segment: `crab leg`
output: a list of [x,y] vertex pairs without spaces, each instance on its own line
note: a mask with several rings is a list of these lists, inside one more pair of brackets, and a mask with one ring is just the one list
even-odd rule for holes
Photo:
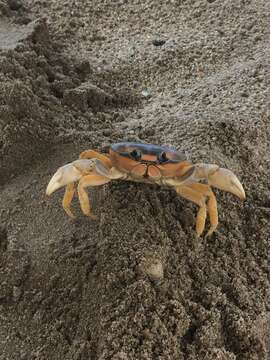
[[208,209],[210,221],[211,226],[206,235],[207,237],[212,235],[213,233],[216,229],[218,225],[218,214],[217,203],[216,198],[213,192],[211,190],[212,194],[213,195],[209,196],[208,205]]
[[90,159],[95,158],[100,160],[111,169],[112,165],[111,161],[107,156],[100,153],[96,151],[92,150],[86,150],[82,152],[79,157],[81,159]]
[[197,214],[196,223],[196,231],[198,236],[200,236],[203,232],[205,227],[205,223],[207,214],[206,203],[206,197],[196,189],[192,189],[191,186],[181,186],[175,188],[177,193],[184,198],[198,205],[199,206],[199,210]]
[[[211,226],[206,236],[210,236],[216,229],[218,224],[218,217],[217,202],[214,194],[209,186],[204,184],[194,183],[189,185],[178,187],[176,190],[178,194],[184,198],[193,202],[200,207],[197,215],[196,224],[196,232],[199,237],[203,232],[205,227],[205,223],[208,209],[210,221]],[[206,201],[208,198],[207,205],[206,207]]]
[[79,181],[78,189],[78,193],[81,206],[84,213],[90,217],[94,218],[94,216],[91,212],[90,207],[88,196],[85,190],[85,187],[90,186],[96,186],[104,184],[111,180],[105,176],[97,174],[95,171],[95,163],[100,160],[94,159],[81,159],[65,165],[59,168],[53,176],[50,181],[45,192],[49,196],[58,189],[65,186],[65,193],[64,197],[62,201],[62,205],[65,211],[71,218],[76,218],[71,211],[70,207],[75,191],[75,182]]
[[85,176],[80,179],[78,186],[78,194],[81,207],[82,210],[85,215],[93,219],[96,219],[96,215],[92,214],[89,198],[87,193],[85,189],[90,186],[99,186],[107,183],[111,181],[110,179],[105,177],[101,175],[94,174],[90,174]]
[[75,192],[75,183],[73,182],[67,185],[66,186],[65,193],[63,198],[62,203],[63,208],[68,215],[72,218],[74,219],[75,217],[72,212],[70,208],[71,203]]
[[216,197],[210,187],[210,186],[204,184],[196,183],[195,184],[191,184],[190,187],[199,192],[203,195],[208,198],[207,207],[208,212],[211,226],[206,236],[210,236],[216,229],[218,225],[218,214]]

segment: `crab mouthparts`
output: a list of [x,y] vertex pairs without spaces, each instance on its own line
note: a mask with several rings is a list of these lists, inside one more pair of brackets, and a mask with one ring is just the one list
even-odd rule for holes
[[146,166],[145,173],[143,175],[144,178],[149,178],[149,175],[148,170],[149,166]]
[[132,175],[141,177],[145,179],[153,178],[155,179],[159,179],[161,176],[160,169],[156,166],[152,164],[140,164],[136,166],[132,170]]

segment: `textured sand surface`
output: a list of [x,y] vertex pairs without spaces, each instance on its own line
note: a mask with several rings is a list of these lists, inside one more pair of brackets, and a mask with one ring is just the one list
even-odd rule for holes
[[[270,358],[270,109],[270,5],[269,0],[221,0],[121,1],[0,0],[0,337],[0,360],[18,359],[165,360],[226,360],[266,360]],[[58,167],[77,158],[80,152],[89,148],[101,148],[111,143],[124,140],[148,142],[174,146],[186,152],[192,160],[219,164],[234,171],[241,180],[248,198],[243,204],[231,194],[216,191],[221,221],[217,233],[209,239],[195,237],[194,226],[197,207],[176,196],[174,191],[135,183],[113,182],[100,188],[90,189],[98,219],[95,223],[82,216],[76,198],[73,207],[79,218],[70,222],[61,207],[63,191],[59,191],[49,198],[45,198],[46,185]]]

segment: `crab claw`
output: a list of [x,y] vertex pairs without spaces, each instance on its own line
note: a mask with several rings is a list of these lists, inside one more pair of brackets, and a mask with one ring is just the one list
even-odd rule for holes
[[75,167],[74,167],[72,163],[69,163],[59,168],[53,176],[50,181],[47,187],[46,191],[46,195],[50,195],[57,190],[62,187],[67,185],[72,182],[79,180],[82,176],[80,171]]
[[71,163],[66,164],[58,169],[51,179],[47,187],[46,191],[46,195],[50,195],[58,189],[71,183],[80,180],[83,175],[88,172],[92,170],[95,162],[91,159],[83,159],[81,160],[77,160]]
[[245,192],[242,185],[239,180],[233,172],[227,169],[223,168],[218,168],[217,170],[209,174],[208,175],[208,184],[217,188],[231,193],[235,195],[241,199],[241,200],[245,200],[246,197]]

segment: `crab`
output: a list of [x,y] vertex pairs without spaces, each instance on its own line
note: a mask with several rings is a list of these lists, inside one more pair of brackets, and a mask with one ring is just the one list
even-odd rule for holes
[[89,198],[86,191],[87,187],[104,185],[112,180],[124,180],[158,185],[173,188],[179,196],[196,204],[199,208],[196,219],[196,232],[199,237],[204,233],[207,211],[209,215],[210,227],[206,236],[212,235],[218,227],[218,213],[216,197],[211,187],[232,193],[242,200],[245,200],[245,192],[242,185],[234,173],[226,168],[222,168],[215,164],[201,163],[190,163],[184,153],[173,148],[151,144],[124,142],[111,145],[107,153],[103,153],[93,150],[82,151],[78,159],[59,168],[48,183],[46,194],[50,195],[60,188],[65,186],[65,193],[63,198],[62,205],[69,217],[74,218],[71,208],[71,203],[76,190],[76,182],[78,182],[77,191],[82,212],[92,219],[96,219],[96,215],[92,212]]

